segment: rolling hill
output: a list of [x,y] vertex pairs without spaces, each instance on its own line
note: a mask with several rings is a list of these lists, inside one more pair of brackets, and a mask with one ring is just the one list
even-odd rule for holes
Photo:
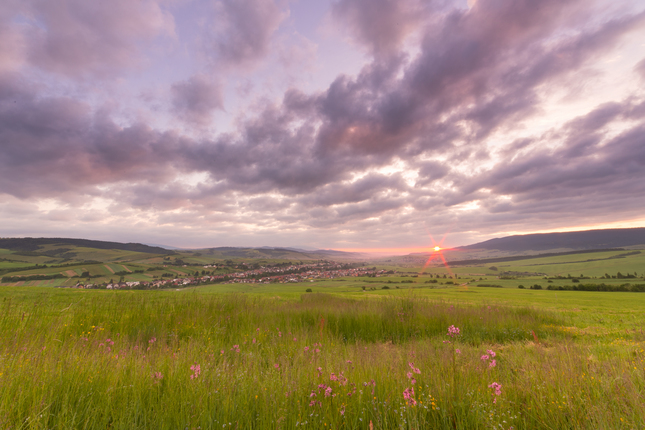
[[645,228],[631,228],[627,229],[609,229],[554,233],[519,235],[497,238],[474,244],[457,248],[461,250],[496,250],[516,253],[534,251],[540,252],[556,250],[589,250],[628,247],[641,245],[645,246]]

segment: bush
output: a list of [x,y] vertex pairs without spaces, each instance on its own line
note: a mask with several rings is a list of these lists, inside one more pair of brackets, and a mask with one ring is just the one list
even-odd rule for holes
[[525,289],[525,286],[521,284],[517,287],[520,289]]
[[306,291],[308,293],[310,293],[314,291],[310,288],[307,288]]
[[389,287],[387,286],[383,286],[382,289],[389,289]]

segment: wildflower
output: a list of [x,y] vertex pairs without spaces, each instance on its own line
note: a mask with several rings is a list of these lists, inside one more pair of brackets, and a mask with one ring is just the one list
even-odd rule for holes
[[277,362],[275,365],[274,363],[274,366],[277,370],[280,366]]
[[329,397],[330,396],[332,392],[332,388],[331,387],[327,387],[325,391],[325,397]]
[[309,349],[309,347],[307,346],[306,347],[305,345],[304,350],[306,353]]
[[490,357],[487,355],[482,355],[481,358],[482,361],[487,361]]
[[412,405],[416,405],[417,402],[416,401],[414,398],[414,389],[412,388],[406,388],[403,393],[404,398],[405,400],[410,402]]
[[497,357],[496,356],[496,353],[495,352],[491,350],[487,350],[487,353],[493,358]]
[[190,367],[190,371],[191,369],[193,372],[193,373],[190,377],[192,378],[190,379],[195,379],[200,376],[201,370],[201,369],[199,364],[195,363],[194,365]]
[[460,329],[458,328],[453,325],[451,325],[448,329],[448,331],[447,335],[453,337],[454,337],[460,334]]
[[501,395],[501,389],[502,385],[498,383],[494,382],[487,387],[492,388],[493,388],[495,392],[494,393],[495,396],[497,396]]
[[316,394],[313,390],[310,395],[310,398],[316,397]]
[[459,354],[461,353],[460,349],[455,349],[455,351],[458,355]]
[[151,338],[148,342],[150,343],[148,344],[154,344],[152,343],[156,342],[156,338],[155,337]]
[[414,368],[414,363],[410,362],[409,361],[409,366],[412,370],[415,373],[419,374],[421,373],[419,369],[415,367]]
[[492,368],[496,366],[496,360],[492,360],[489,364],[489,368]]
[[340,410],[340,414],[344,416],[345,412],[345,405],[343,405]]
[[408,379],[411,379],[413,375],[411,372],[408,372],[406,376],[407,376]]
[[256,339],[254,337],[252,340],[253,345],[254,344],[256,343]]

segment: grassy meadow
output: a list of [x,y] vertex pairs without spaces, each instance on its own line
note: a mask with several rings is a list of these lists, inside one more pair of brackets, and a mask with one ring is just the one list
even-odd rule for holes
[[[400,288],[363,290],[359,280],[266,286],[265,291],[233,292],[247,285],[217,285],[173,291],[115,291],[59,289],[40,287],[0,287],[0,428],[19,429],[116,428],[202,429],[215,428],[414,429],[435,428],[494,429],[586,429],[643,428],[645,424],[645,361],[643,323],[645,294],[481,288],[458,284],[426,285],[423,277],[417,277],[418,284],[396,284]],[[448,335],[451,325],[459,329],[459,334]]]

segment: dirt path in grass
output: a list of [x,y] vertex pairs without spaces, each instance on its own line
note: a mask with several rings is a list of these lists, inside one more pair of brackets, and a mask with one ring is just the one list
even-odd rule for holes
[[115,272],[110,266],[106,264],[107,265],[104,265],[105,268],[109,270],[113,275]]

